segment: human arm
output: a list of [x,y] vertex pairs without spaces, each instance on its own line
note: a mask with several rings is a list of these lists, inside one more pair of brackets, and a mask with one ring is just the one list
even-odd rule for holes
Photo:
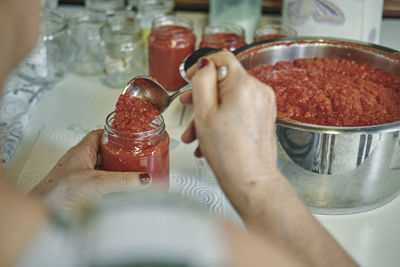
[[[61,212],[72,211],[82,202],[92,200],[103,195],[113,192],[127,191],[147,188],[151,182],[148,176],[132,172],[108,172],[96,169],[101,163],[101,155],[99,151],[99,146],[102,130],[97,130],[90,133],[78,144],[68,151],[39,185],[34,188],[30,195],[24,195],[8,182],[4,171],[0,171],[0,210],[1,214],[0,227],[0,266],[11,266],[18,258],[20,254],[50,218],[48,207]],[[43,201],[47,206],[43,205]]]
[[38,0],[25,1],[21,0],[0,0],[0,31],[1,35],[0,46],[0,56],[1,60],[0,69],[0,86],[3,85],[7,76],[19,63],[24,57],[26,57],[36,44],[36,40],[39,32],[40,10],[40,1]]
[[[193,67],[188,74],[191,79],[193,88],[191,97],[187,95],[181,99],[186,103],[194,102],[194,120],[182,136],[183,141],[188,143],[198,139],[200,148],[196,150],[195,155],[204,155],[215,173],[222,188],[242,219],[249,231],[261,236],[266,240],[273,240],[282,247],[289,250],[300,260],[308,266],[323,266],[327,265],[350,266],[356,265],[340,246],[318,222],[299,198],[293,188],[277,168],[277,153],[275,131],[276,108],[274,92],[271,88],[248,75],[240,63],[231,53],[225,51],[208,56],[206,60],[202,59],[199,63],[201,68],[196,71]],[[228,66],[228,76],[218,84],[216,68],[223,65]]]
[[4,170],[0,170],[0,225],[0,266],[13,266],[19,256],[26,246],[34,237],[49,218],[49,214],[43,205],[33,197],[25,196],[21,193],[9,182]]
[[[45,208],[37,201],[34,198],[23,196],[9,180],[10,180],[2,166],[0,166],[0,266],[13,266],[16,259],[24,248],[26,243],[30,241],[48,218],[48,214]],[[39,29],[39,12],[40,6],[38,0],[27,1],[17,0],[0,0],[0,56],[1,60],[0,65],[0,87],[2,87],[8,75],[29,52],[34,47]]]

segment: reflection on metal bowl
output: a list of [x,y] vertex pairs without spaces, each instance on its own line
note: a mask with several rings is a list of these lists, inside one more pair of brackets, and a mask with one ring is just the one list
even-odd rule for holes
[[[312,212],[323,214],[347,214],[365,211],[381,206],[395,198],[400,192],[400,121],[381,125],[362,127],[329,127],[277,119],[278,151],[278,164],[281,171],[293,185],[299,195],[310,208]],[[303,38],[277,39],[255,43],[240,48],[234,52],[245,68],[250,69],[262,65],[272,65],[280,61],[291,61],[297,58],[311,58],[316,57],[352,60],[358,63],[364,63],[392,74],[400,75],[400,57],[396,56],[397,51],[380,46],[347,40],[312,38]]]

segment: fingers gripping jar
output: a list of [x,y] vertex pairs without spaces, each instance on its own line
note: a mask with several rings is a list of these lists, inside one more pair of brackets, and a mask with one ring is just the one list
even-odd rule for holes
[[185,58],[193,52],[195,48],[196,38],[192,30],[193,29],[193,25],[192,21],[186,18],[171,16],[163,16],[156,18],[153,22],[153,29],[148,39],[149,47],[149,69],[150,75],[156,79],[164,88],[170,91],[174,91],[187,84],[180,75],[179,67]]
[[169,147],[170,139],[165,127],[163,116],[158,116],[152,124],[152,129],[150,130],[135,132],[130,131],[126,132],[119,131],[113,128],[113,123],[116,112],[112,112],[106,117],[105,129],[101,143],[101,148],[103,159],[102,169],[109,171],[130,171],[147,173],[151,176],[152,182],[168,184],[169,180]]

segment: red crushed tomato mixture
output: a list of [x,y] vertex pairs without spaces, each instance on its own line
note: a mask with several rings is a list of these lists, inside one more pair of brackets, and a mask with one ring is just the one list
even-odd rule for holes
[[183,60],[194,51],[196,42],[196,37],[192,30],[183,26],[171,25],[163,26],[154,29],[148,38],[149,46],[149,72],[151,76],[157,79],[157,81],[161,83],[166,90],[174,91],[186,85],[186,81],[180,76],[179,67]]
[[400,120],[400,77],[364,64],[358,64],[352,61],[331,59],[314,58],[312,59],[297,59],[292,62],[281,61],[273,65],[260,66],[252,69],[248,72],[273,88],[276,94],[278,117],[285,120],[290,120],[320,125],[347,127],[365,126],[389,123]]
[[117,102],[115,111],[115,115],[114,120],[112,126],[115,130],[123,132],[131,132],[135,133],[147,131],[154,129],[149,124],[150,122],[160,115],[160,111],[153,105],[147,101],[140,98],[130,96],[129,90],[125,94],[121,94]]
[[110,171],[133,171],[146,173],[150,175],[153,182],[169,182],[169,145],[170,139],[167,131],[158,132],[152,131],[149,136],[142,132],[150,131],[156,129],[148,124],[158,116],[160,112],[155,106],[140,98],[132,97],[129,91],[119,97],[116,106],[114,120],[111,127],[116,132],[108,135],[107,130],[102,138],[101,147],[103,158],[103,162],[102,169]]

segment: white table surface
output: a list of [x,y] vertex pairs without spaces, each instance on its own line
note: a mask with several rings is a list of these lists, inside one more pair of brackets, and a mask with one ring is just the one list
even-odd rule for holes
[[[28,126],[24,137],[14,156],[7,166],[8,173],[17,179],[26,163],[30,153],[42,129],[49,128],[65,127],[65,125],[84,125],[95,128],[103,126],[105,116],[112,111],[120,91],[106,87],[94,76],[78,76],[69,74],[51,90],[44,94],[38,103],[31,112]],[[317,218],[348,252],[355,260],[363,266],[400,266],[400,196],[384,206],[371,211],[350,215],[344,215],[326,216],[316,215]],[[380,44],[389,47],[400,50],[400,19],[383,19]],[[182,106],[176,101],[166,115],[166,122],[169,128],[177,126]],[[182,16],[190,16],[195,22],[195,32],[198,36],[201,31],[201,25],[207,24],[207,17],[205,13],[179,12]],[[264,21],[280,20],[277,16],[263,16]],[[191,112],[187,112],[184,121],[184,125],[189,121]]]

